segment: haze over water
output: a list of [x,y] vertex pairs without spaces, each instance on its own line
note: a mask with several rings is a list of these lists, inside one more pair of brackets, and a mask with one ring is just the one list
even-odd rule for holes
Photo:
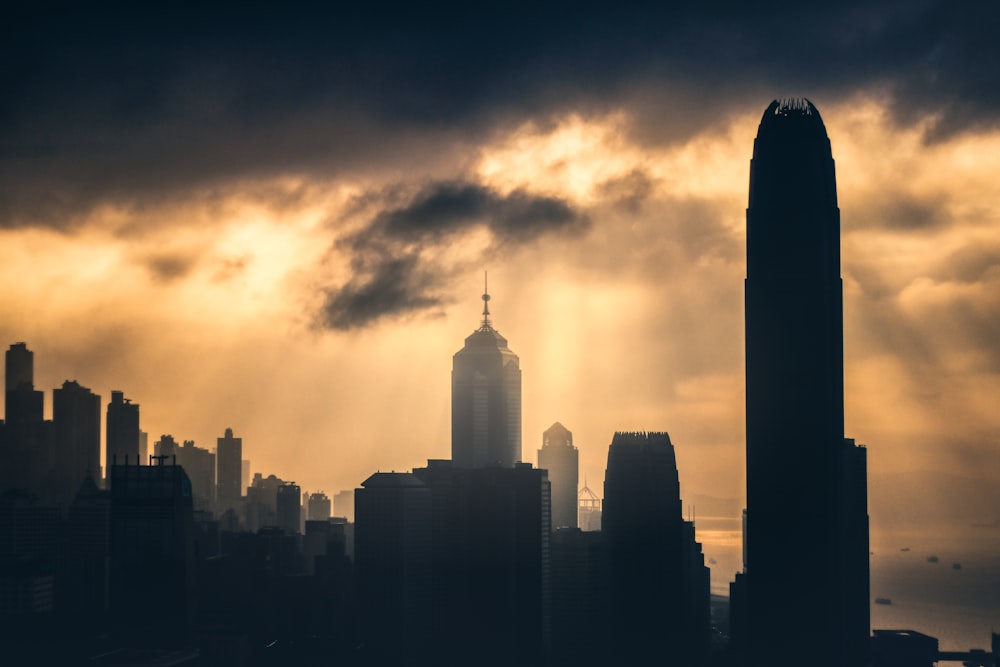
[[[872,629],[910,629],[938,638],[941,650],[989,649],[990,632],[1000,631],[1000,562],[995,555],[1000,552],[1000,528],[939,525],[932,528],[908,530],[886,535],[873,531],[871,538],[871,607]],[[742,565],[742,541],[741,520],[728,517],[699,517],[696,522],[698,538],[702,543],[707,560],[712,559],[711,593],[728,597],[730,581]],[[790,608],[807,610],[813,602],[806,588],[800,600],[789,601]],[[889,598],[893,604],[875,604],[875,598]],[[937,564],[926,561],[929,556],[938,556]],[[962,569],[953,569],[953,563],[959,563]]]

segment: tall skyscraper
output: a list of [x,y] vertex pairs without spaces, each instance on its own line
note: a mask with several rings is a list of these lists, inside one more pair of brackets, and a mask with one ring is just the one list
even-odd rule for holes
[[140,456],[139,404],[131,404],[121,391],[111,391],[111,401],[108,405],[106,417],[106,470],[110,470],[113,463],[145,463]]
[[573,446],[572,433],[557,421],[543,433],[543,446],[538,451],[538,467],[548,470],[548,476],[551,486],[552,516],[551,524],[553,529],[565,527],[577,527],[577,514],[579,451]]
[[689,665],[700,664],[707,650],[709,637],[709,574],[691,525],[683,520],[678,473],[674,448],[666,432],[641,433],[615,433],[608,454],[602,522],[602,530],[607,557],[608,597],[606,612],[609,644],[619,664],[640,664],[653,655],[660,656],[665,664]]
[[57,499],[67,505],[72,501],[86,476],[90,475],[95,479],[101,479],[102,471],[100,460],[100,396],[75,381],[65,381],[62,387],[53,390],[53,420],[55,437],[54,462],[58,488]]
[[488,291],[484,291],[483,298],[484,305],[482,325],[466,339],[463,349],[454,354],[452,380],[452,458],[456,467],[473,468],[497,466],[510,468],[521,459],[521,374],[518,357],[508,348],[506,339],[493,328],[490,321],[488,305],[490,298]]
[[231,428],[226,428],[223,437],[217,439],[217,502],[218,512],[221,516],[230,509],[239,514],[240,500],[243,494],[242,475],[242,438],[235,438]]
[[864,665],[868,633],[868,550],[865,450],[844,437],[842,281],[840,275],[840,223],[834,164],[827,132],[816,108],[806,98],[772,101],[760,123],[751,163],[747,231],[746,328],[747,511],[745,581],[748,664],[796,664],[807,654],[812,665],[849,666]]
[[6,392],[16,389],[21,385],[25,384],[33,387],[33,352],[26,347],[26,342],[13,343],[5,353],[5,370]]
[[33,353],[24,342],[11,344],[5,355],[5,420],[0,431],[0,489],[17,487],[28,488],[38,491],[43,477],[47,472],[51,462],[47,435],[48,431],[43,425],[44,393],[33,388]]
[[287,482],[276,488],[276,510],[277,526],[289,535],[300,534],[301,512],[301,488],[293,482]]

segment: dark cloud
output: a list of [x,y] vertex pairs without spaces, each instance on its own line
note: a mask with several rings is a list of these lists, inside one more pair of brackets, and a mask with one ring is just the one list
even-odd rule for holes
[[146,259],[144,263],[154,279],[159,282],[171,282],[188,275],[196,264],[197,258],[189,256],[172,253],[170,254],[157,254]]
[[805,93],[820,105],[863,91],[882,95],[901,124],[934,119],[928,138],[939,139],[964,130],[997,127],[1000,104],[1000,50],[992,33],[1000,15],[997,3],[883,1],[871,3],[719,3],[627,9],[586,6],[519,9],[472,5],[436,10],[364,3],[322,11],[149,10],[141,7],[53,11],[25,7],[6,14],[0,58],[0,226],[38,224],[64,228],[99,203],[168,200],[193,189],[284,174],[311,175],[320,179],[365,169],[419,169],[436,160],[453,163],[464,149],[498,129],[530,119],[540,122],[569,110],[583,113],[628,110],[635,139],[675,142],[753,108],[763,110],[771,96]]
[[[520,190],[504,194],[478,184],[463,181],[431,182],[416,192],[404,202],[376,213],[363,229],[338,242],[338,249],[350,257],[351,277],[341,288],[324,290],[325,300],[319,319],[320,326],[337,330],[345,330],[367,326],[382,318],[430,310],[445,304],[442,288],[455,268],[428,259],[427,252],[444,250],[464,233],[476,228],[489,230],[491,255],[549,234],[574,235],[586,230],[589,219],[563,199],[530,194]],[[398,202],[400,195],[398,187],[389,189],[384,197],[390,202]],[[362,198],[370,205],[378,201],[369,194]]]

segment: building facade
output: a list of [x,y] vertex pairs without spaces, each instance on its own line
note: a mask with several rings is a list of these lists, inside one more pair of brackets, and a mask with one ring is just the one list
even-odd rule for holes
[[129,399],[125,398],[122,391],[111,391],[111,400],[107,407],[106,420],[106,471],[115,463],[145,463],[140,454],[140,414],[139,405],[131,403]]
[[466,338],[464,347],[454,355],[452,378],[452,459],[457,467],[476,468],[499,466],[509,468],[521,460],[521,374],[518,357],[508,347],[507,340],[492,327],[489,317],[489,293],[484,293],[483,321],[479,328]]
[[231,510],[239,515],[240,501],[243,494],[242,475],[242,438],[234,437],[232,428],[226,428],[223,437],[217,439],[217,507],[219,516]]
[[607,561],[607,608],[609,649],[625,664],[639,664],[648,655],[662,656],[667,664],[689,665],[701,663],[707,652],[709,637],[709,576],[699,544],[695,541],[693,526],[683,520],[678,473],[674,448],[666,432],[621,432],[615,433],[608,452],[602,520],[602,529]]
[[547,470],[551,487],[552,509],[552,528],[578,527],[578,515],[579,451],[573,446],[572,433],[557,421],[544,432],[542,448],[538,450],[538,467]]
[[813,104],[804,98],[773,101],[763,115],[754,145],[747,214],[746,338],[747,510],[745,581],[748,664],[772,663],[774,647],[780,645],[793,656],[809,651],[815,665],[864,665],[868,633],[868,549],[865,450],[844,437],[843,328],[842,283],[840,272],[840,219],[831,146],[821,117]]

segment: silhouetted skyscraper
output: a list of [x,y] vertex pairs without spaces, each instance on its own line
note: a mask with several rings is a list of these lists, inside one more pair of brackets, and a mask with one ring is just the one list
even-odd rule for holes
[[565,527],[577,527],[578,472],[579,462],[579,451],[573,446],[572,433],[557,421],[543,433],[543,446],[538,451],[538,467],[548,470],[548,477],[551,485],[552,523],[553,529]]
[[310,495],[308,499],[308,520],[313,521],[327,521],[331,516],[331,500],[324,492],[317,492]]
[[357,570],[359,594],[358,604],[361,617],[362,651],[367,660],[380,664],[379,658],[391,657],[399,659],[414,652],[425,639],[430,626],[432,602],[432,502],[430,489],[414,475],[409,473],[374,473],[355,492],[357,520],[355,538],[355,561]]
[[621,664],[638,664],[653,655],[662,657],[665,664],[694,665],[704,656],[708,641],[708,570],[704,566],[699,544],[695,542],[693,526],[683,520],[675,452],[668,433],[615,433],[608,453],[602,523],[608,570],[608,601],[606,610],[610,648]]
[[217,499],[218,513],[221,515],[230,509],[239,514],[240,499],[243,494],[242,480],[242,438],[235,438],[231,428],[226,428],[223,437],[217,439]]
[[[842,281],[840,275],[840,224],[834,164],[825,127],[816,108],[806,99],[774,100],[763,115],[754,145],[747,216],[746,338],[747,499],[746,590],[748,664],[798,664],[805,654],[813,665],[854,666],[864,664],[868,630],[868,561],[865,450],[844,439]],[[788,657],[775,659],[775,647]]]
[[482,326],[465,339],[465,346],[453,357],[452,390],[452,458],[456,467],[475,468],[492,466],[511,467],[521,459],[521,374],[518,357],[507,347],[507,340],[491,326],[488,309],[489,295],[487,291],[482,296],[484,303]]
[[111,391],[111,401],[108,405],[106,419],[106,469],[110,470],[111,465],[115,462],[123,464],[128,463],[148,463],[140,458],[140,450],[139,405],[130,402],[121,391]]
[[102,468],[100,462],[100,397],[75,381],[65,381],[62,387],[53,390],[53,421],[55,437],[54,464],[58,481],[58,498],[67,505],[74,498],[88,473],[95,479],[101,479]]
[[276,510],[277,526],[287,534],[291,535],[300,533],[301,513],[301,488],[293,482],[288,482],[283,484],[276,489]]
[[5,355],[5,369],[6,391],[17,389],[20,385],[25,384],[33,387],[33,352],[29,350],[24,342],[11,344]]
[[38,491],[43,477],[51,464],[51,453],[48,446],[51,432],[43,426],[44,393],[33,388],[33,352],[28,349],[24,342],[11,344],[5,355],[5,419],[0,436],[0,489],[17,487],[28,488]]

